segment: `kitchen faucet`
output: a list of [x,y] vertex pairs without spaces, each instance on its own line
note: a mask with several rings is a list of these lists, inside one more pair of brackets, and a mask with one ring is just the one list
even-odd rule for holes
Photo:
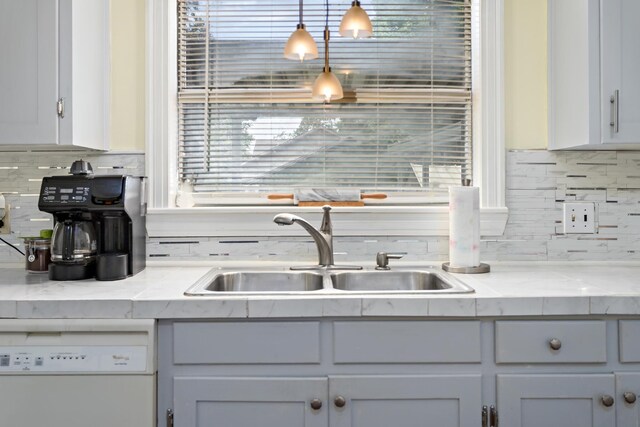
[[307,221],[303,218],[289,213],[282,213],[275,216],[273,220],[275,223],[281,226],[297,223],[303,227],[311,236],[316,244],[318,253],[318,265],[311,267],[290,267],[294,270],[299,269],[304,270],[309,269],[326,268],[330,269],[334,268],[347,269],[360,269],[363,267],[351,266],[342,266],[338,267],[334,265],[333,243],[332,224],[330,214],[331,206],[327,205],[322,207],[324,212],[320,228],[316,229]]
[[274,217],[274,222],[281,226],[297,223],[303,227],[311,236],[314,240],[317,246],[319,261],[319,266],[328,267],[334,265],[332,227],[330,213],[331,207],[326,204],[323,208],[324,213],[320,229],[318,230],[311,225],[308,221],[298,216],[286,213],[279,214]]

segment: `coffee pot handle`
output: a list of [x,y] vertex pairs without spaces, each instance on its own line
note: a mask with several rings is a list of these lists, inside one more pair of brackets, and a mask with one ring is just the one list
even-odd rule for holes
[[73,260],[74,248],[74,242],[75,238],[74,233],[75,233],[75,229],[71,220],[65,220],[63,224],[63,246],[62,250],[63,260]]

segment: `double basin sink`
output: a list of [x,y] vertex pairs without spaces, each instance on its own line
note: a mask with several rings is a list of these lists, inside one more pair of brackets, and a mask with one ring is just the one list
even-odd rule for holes
[[272,270],[245,270],[247,271],[213,269],[206,274],[184,293],[188,296],[208,296],[238,294],[288,294],[339,293],[406,293],[429,294],[470,293],[475,291],[443,271],[433,268],[417,269],[340,271],[330,270],[306,271]]

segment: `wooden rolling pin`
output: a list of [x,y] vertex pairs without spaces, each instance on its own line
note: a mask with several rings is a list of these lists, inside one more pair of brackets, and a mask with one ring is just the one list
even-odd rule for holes
[[295,204],[299,206],[321,206],[327,204],[334,206],[364,206],[364,201],[361,199],[384,199],[388,196],[383,193],[362,193],[358,190],[348,189],[296,189],[293,194],[272,194],[268,195],[268,200],[293,199]]

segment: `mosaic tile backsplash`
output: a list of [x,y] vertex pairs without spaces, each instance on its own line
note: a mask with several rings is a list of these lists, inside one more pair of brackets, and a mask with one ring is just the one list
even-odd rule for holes
[[[497,237],[484,237],[481,244],[481,259],[486,260],[640,260],[640,151],[601,152],[551,152],[540,151],[508,151],[507,156],[507,177],[506,202],[509,209],[509,218],[504,235]],[[294,255],[296,260],[314,262],[317,256],[314,243],[308,238],[270,238],[247,238],[149,239],[148,252],[153,258],[190,259],[271,260],[288,261]],[[377,251],[404,252],[406,260],[425,260],[442,261],[448,259],[448,239],[444,237],[418,237],[414,239],[383,236],[361,238],[353,237],[333,239],[337,263],[347,263],[351,260],[373,260]],[[564,201],[586,201],[595,203],[597,233],[590,235],[562,235],[563,205]]]
[[[484,259],[515,260],[640,260],[640,151],[588,151],[582,152],[512,151],[507,153],[506,203],[509,209],[509,218],[504,235],[497,239],[488,239],[483,242]],[[572,235],[562,235],[563,204],[566,201],[594,202],[595,209],[596,234]]]
[[[506,199],[509,210],[509,219],[504,235],[497,237],[483,237],[481,254],[482,260],[640,260],[640,151],[551,152],[541,151],[511,151],[507,153],[507,180]],[[0,153],[0,190],[12,206],[12,235],[2,237],[18,243],[17,236],[32,234],[51,225],[49,216],[37,210],[37,194],[42,176],[63,173],[74,159],[82,157],[90,161],[98,173],[143,174],[144,159],[142,154],[51,153]],[[315,244],[307,237],[204,238],[149,238],[147,252],[155,260],[263,260],[288,261],[294,256],[296,260],[314,262],[316,258]],[[377,251],[406,253],[405,259],[419,261],[429,260],[438,261],[446,260],[448,255],[448,238],[440,237],[381,237],[335,237],[336,263],[347,263],[351,260],[373,260]],[[562,209],[564,201],[586,201],[595,203],[597,233],[590,235],[562,235]],[[0,243],[0,262],[20,261],[19,255]]]

